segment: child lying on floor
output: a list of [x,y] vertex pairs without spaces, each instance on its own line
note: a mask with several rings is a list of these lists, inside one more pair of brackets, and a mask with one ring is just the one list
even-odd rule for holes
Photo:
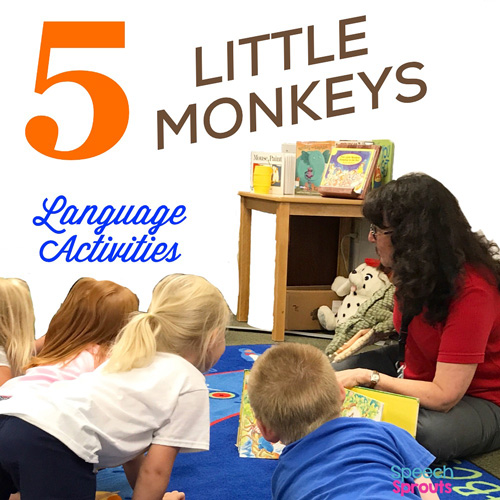
[[[35,500],[61,498],[61,492],[70,500],[94,500],[96,488],[95,468],[112,467],[123,464],[127,478],[134,491],[133,500],[161,500],[166,489],[174,461],[179,451],[201,451],[209,448],[209,407],[208,392],[203,374],[217,362],[225,349],[225,331],[229,317],[229,310],[221,292],[201,277],[175,274],[166,277],[155,287],[148,312],[135,315],[121,332],[108,360],[94,371],[83,374],[73,380],[55,382],[46,387],[29,386],[13,393],[12,397],[0,402],[0,500],[7,500],[12,492],[20,491],[22,500]],[[169,498],[182,498],[182,494],[173,492]]]
[[272,500],[306,500],[333,498],[337,500],[353,500],[357,499],[386,500],[390,498],[422,499],[430,500],[439,498],[436,493],[443,484],[434,484],[424,475],[408,482],[395,480],[395,472],[410,469],[424,471],[434,461],[434,456],[417,443],[409,433],[391,424],[361,418],[339,417],[345,391],[337,382],[335,373],[325,354],[313,346],[291,343],[286,343],[269,349],[255,361],[248,382],[248,396],[263,437],[271,442],[281,441],[286,445],[272,479]]
[[92,278],[80,278],[71,288],[65,299],[51,321],[44,339],[44,345],[40,352],[24,365],[25,374],[10,379],[0,387],[0,398],[10,396],[26,387],[31,389],[36,386],[45,387],[56,381],[75,379],[83,373],[92,371],[105,361],[109,350],[121,329],[126,323],[130,315],[138,309],[138,299],[130,290],[111,281],[98,281]]

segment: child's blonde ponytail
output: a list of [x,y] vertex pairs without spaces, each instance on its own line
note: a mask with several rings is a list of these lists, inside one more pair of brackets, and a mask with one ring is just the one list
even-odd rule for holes
[[133,317],[121,332],[115,345],[112,349],[110,359],[105,369],[109,372],[118,372],[146,366],[152,362],[156,352],[169,352],[188,358],[201,370],[205,365],[208,351],[214,334],[223,334],[229,319],[229,309],[220,291],[206,280],[198,276],[190,275],[173,274],[160,281],[153,291],[153,297],[147,313],[139,313]]
[[116,344],[112,347],[110,358],[105,370],[109,372],[120,372],[142,367],[146,366],[150,364],[156,352],[156,346],[155,331],[159,328],[154,323],[153,315],[149,313],[137,313],[122,330],[118,337]]

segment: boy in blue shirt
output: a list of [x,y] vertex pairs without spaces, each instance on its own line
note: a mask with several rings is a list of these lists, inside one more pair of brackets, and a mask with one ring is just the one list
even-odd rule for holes
[[[437,492],[452,492],[448,484],[432,483],[428,476],[434,456],[426,450],[407,432],[391,424],[361,418],[339,417],[345,393],[344,388],[339,385],[327,357],[318,349],[310,345],[286,343],[269,349],[255,361],[248,382],[248,396],[262,434],[270,442],[280,441],[286,445],[272,479],[273,500],[354,499],[387,500],[391,498],[422,499],[429,500],[438,499]],[[426,474],[414,479],[425,470]]]

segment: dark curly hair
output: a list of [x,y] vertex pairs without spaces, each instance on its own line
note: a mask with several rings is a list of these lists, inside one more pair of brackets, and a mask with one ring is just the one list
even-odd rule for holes
[[425,310],[425,319],[433,325],[447,319],[450,303],[461,287],[465,263],[473,266],[500,289],[500,262],[492,256],[498,252],[498,246],[485,238],[483,234],[473,232],[455,197],[443,184],[426,174],[412,173],[403,176],[369,193],[363,207],[363,215],[371,222],[381,228],[390,228],[394,230],[392,234],[394,281],[397,287],[396,295],[405,314],[416,315]]

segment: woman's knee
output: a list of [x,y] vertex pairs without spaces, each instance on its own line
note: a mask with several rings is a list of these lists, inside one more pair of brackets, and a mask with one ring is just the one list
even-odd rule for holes
[[500,408],[492,403],[483,399],[465,396],[453,409],[445,413],[424,409],[420,409],[416,438],[418,442],[434,455],[438,461],[446,461],[455,458],[461,458],[475,454],[491,451],[500,447],[500,435],[498,431],[500,424]]

